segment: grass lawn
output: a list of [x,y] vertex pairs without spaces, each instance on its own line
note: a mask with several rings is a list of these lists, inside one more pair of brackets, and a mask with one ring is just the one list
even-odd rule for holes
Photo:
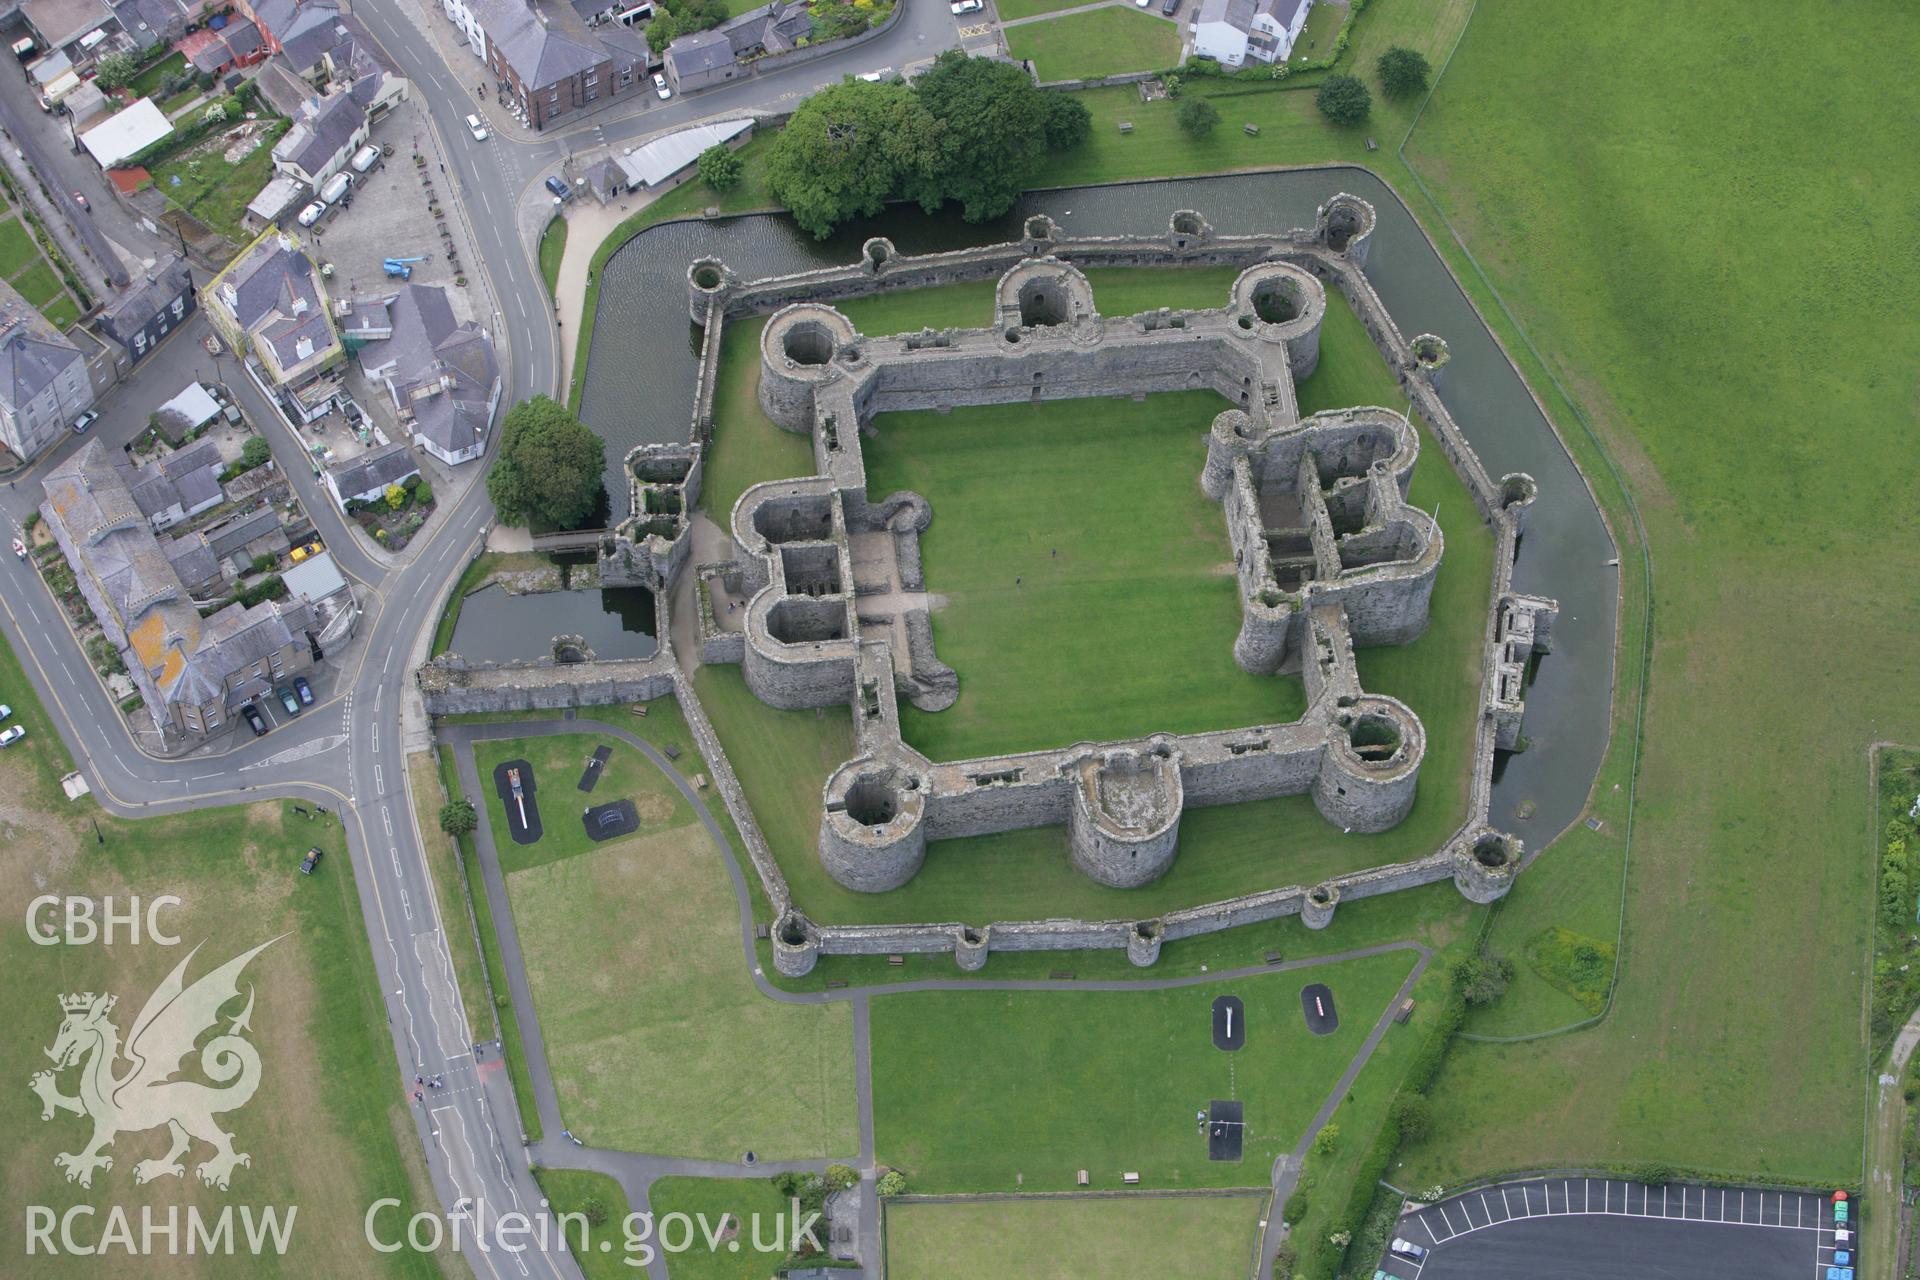
[[247,205],[273,175],[271,149],[290,122],[279,120],[261,136],[261,143],[235,163],[228,163],[223,156],[225,133],[153,168],[154,186],[172,203],[235,243],[245,244],[250,238],[240,226]]
[[0,276],[11,277],[33,263],[41,261],[39,250],[28,228],[16,217],[8,217],[0,221]]
[[[679,797],[672,782],[629,745],[586,734],[480,742],[474,748],[476,766],[486,798],[485,817],[490,822],[504,872],[509,873],[610,847],[612,842],[595,843],[587,834],[580,816],[585,808],[624,797],[633,800],[640,819],[639,835],[650,836],[694,822],[695,814]],[[507,828],[505,809],[492,781],[496,765],[522,758],[532,765],[543,834],[537,843],[525,846],[514,843]],[[614,748],[592,793],[583,793],[576,788],[585,762],[602,743]]]
[[1350,9],[1348,4],[1323,0],[1312,7],[1289,60],[1296,68],[1307,62],[1325,58],[1331,50],[1341,28],[1349,17]]
[[995,6],[999,17],[1003,22],[1040,15],[1085,4],[1089,0],[998,0]]
[[36,262],[11,280],[14,287],[28,301],[42,308],[63,294],[61,282],[51,267],[43,259]]
[[167,78],[183,73],[188,66],[185,55],[176,51],[146,67],[129,82],[128,90],[132,97],[148,97],[158,92]]
[[[1142,890],[1115,890],[1094,883],[1071,867],[1062,828],[1044,828],[934,844],[922,870],[908,886],[887,895],[854,894],[827,877],[816,856],[821,779],[853,753],[849,713],[845,708],[781,713],[758,703],[733,667],[702,667],[695,687],[734,763],[755,814],[803,909],[821,922],[868,922],[909,918],[987,920],[1070,913],[1099,918],[1140,915],[1423,854],[1438,845],[1463,819],[1492,541],[1451,468],[1429,437],[1415,471],[1410,500],[1428,511],[1438,508],[1447,544],[1428,633],[1412,646],[1360,651],[1363,684],[1408,700],[1428,725],[1429,753],[1415,810],[1398,828],[1379,835],[1345,835],[1322,819],[1307,796],[1190,811],[1182,820],[1182,853],[1167,876]],[[723,522],[739,492],[754,482],[812,471],[806,438],[771,426],[754,401],[759,321],[730,327],[723,347],[714,443],[703,496],[711,516]],[[1353,404],[1401,404],[1398,388],[1348,304],[1330,294],[1318,369],[1299,389],[1305,412]],[[1218,305],[1232,279],[1232,271],[1139,268],[1090,272],[1101,309],[1121,314],[1160,305]],[[876,493],[911,482],[935,503],[926,548],[930,586],[959,598],[950,584],[1009,551],[942,550],[941,532],[976,539],[995,521],[954,518],[954,505],[921,481],[882,473],[891,419],[883,419],[881,435],[867,446]],[[990,284],[978,283],[851,301],[843,306],[863,330],[878,333],[926,324],[977,323],[990,307]],[[962,700],[947,711],[930,716],[903,707],[908,734],[938,757],[953,759],[1014,722],[945,730],[981,685],[953,645],[956,605],[935,614],[936,642],[962,675]],[[1070,715],[1115,717],[1115,693],[1054,695],[1058,680],[1035,672],[1026,687],[1052,699],[1045,715],[1021,711],[1022,732],[1046,732]],[[1224,529],[1217,508],[1186,483],[1157,484],[1165,473],[1197,476],[1202,450],[1136,482],[1153,502],[1194,504],[1199,533]],[[1209,651],[1231,688],[1264,683],[1231,665],[1232,629]],[[1112,399],[1088,403],[1120,422],[1168,397],[1153,397],[1144,406]],[[1166,433],[1169,447],[1197,449],[1209,413],[1202,413],[1192,433]],[[1048,551],[1081,533],[1068,526],[1038,548],[1041,575],[1055,564]],[[998,417],[1003,410],[956,410],[939,424],[949,434],[976,414]],[[1039,497],[1014,531],[1023,533],[1058,504]],[[1044,405],[1039,416],[1073,412],[1073,401]],[[1297,687],[1297,682],[1267,679],[1258,694]],[[997,566],[1007,597],[1016,569]],[[976,734],[947,749],[937,735]],[[1116,660],[1104,650],[1094,656],[1105,670]],[[995,473],[1003,486],[1026,472]],[[1085,726],[1059,739],[1095,735]],[[1004,625],[989,609],[984,625]],[[1145,682],[1164,679],[1148,666]],[[1028,436],[1024,450],[1043,449]]]
[[1122,1275],[1180,1276],[1189,1280],[1237,1280],[1245,1276],[1257,1239],[1262,1200],[1256,1197],[1162,1199],[1145,1195],[1105,1200],[894,1204],[886,1210],[887,1275],[893,1280],[942,1280],[953,1275],[955,1259],[971,1258],[1000,1280],[1093,1280]]
[[550,295],[555,293],[568,236],[568,223],[564,217],[556,215],[547,224],[543,231],[539,242],[538,257],[541,273]]
[[[0,824],[7,833],[7,855],[0,867],[0,905],[16,923],[26,919],[28,901],[44,892],[112,899],[115,907],[174,894],[181,903],[158,918],[182,943],[37,946],[18,923],[0,939],[0,964],[10,976],[3,1011],[18,1031],[0,1060],[20,1095],[0,1110],[1,1187],[11,1204],[47,1206],[59,1215],[74,1205],[120,1205],[136,1224],[145,1210],[159,1218],[190,1204],[214,1221],[227,1205],[298,1206],[287,1254],[273,1269],[289,1276],[437,1276],[437,1265],[424,1253],[375,1254],[366,1246],[361,1219],[375,1198],[396,1196],[401,1217],[432,1204],[372,965],[352,867],[338,821],[309,822],[278,801],[137,821],[114,819],[89,801],[67,802],[56,780],[72,766],[9,647],[0,639],[0,695],[29,736],[8,751]],[[135,1164],[167,1150],[163,1131],[125,1132],[113,1146],[114,1167],[96,1174],[90,1191],[65,1181],[52,1157],[83,1146],[86,1122],[66,1113],[45,1124],[25,1082],[49,1064],[42,1050],[55,1041],[63,992],[113,992],[119,999],[111,1020],[127,1035],[144,1001],[196,944],[204,946],[187,971],[188,983],[251,947],[277,938],[246,970],[241,984],[254,992],[249,1036],[263,1062],[258,1094],[220,1119],[252,1162],[235,1170],[228,1192],[203,1187],[192,1170],[210,1151],[196,1142],[185,1177],[134,1184]],[[143,1261],[142,1270],[158,1276],[251,1276],[262,1264],[250,1255],[184,1257]],[[98,1276],[99,1259],[69,1254],[34,1261],[34,1276]],[[312,877],[298,875],[299,855],[316,844],[326,855]],[[197,1055],[183,1069],[197,1074]],[[71,1071],[59,1083],[72,1092]]]
[[933,616],[937,649],[961,677],[959,702],[939,714],[901,708],[902,731],[910,745],[940,761],[1167,733],[1294,721],[1306,703],[1298,678],[1248,675],[1232,659],[1242,615],[1231,547],[1219,507],[1198,488],[1208,425],[1230,403],[1209,390],[1148,396],[1142,401],[1106,398],[885,415],[876,420],[877,435],[865,444],[870,494],[912,489],[929,498],[936,516],[922,538],[929,586],[947,601]]
[[[1117,1189],[1123,1172],[1138,1171],[1146,1188],[1266,1185],[1273,1158],[1292,1149],[1413,964],[1412,953],[1394,952],[1308,970],[1177,989],[1145,992],[955,991],[876,997],[871,1012],[876,1157],[907,1172],[911,1190],[927,1193],[1072,1189],[1077,1169],[1086,1168],[1096,1188]],[[1240,1162],[1211,1162],[1194,1114],[1217,1098],[1246,1103],[1247,1145]],[[1238,995],[1245,1003],[1246,1048],[1231,1054],[1213,1047],[1211,1002],[1222,994]],[[1302,987],[1317,981],[1332,987],[1341,1020],[1335,1033],[1316,1037],[1307,1032],[1299,1001]]]
[[44,316],[57,330],[65,331],[80,319],[80,308],[69,296],[62,294],[41,309]]
[[[637,1273],[626,1247],[625,1222],[633,1210],[618,1180],[608,1175],[589,1171],[536,1168],[534,1176],[549,1206],[557,1235],[562,1233],[586,1280],[628,1280]],[[564,1225],[560,1226],[560,1215],[572,1215]]]
[[1176,23],[1128,7],[1095,10],[1004,29],[1011,57],[1032,61],[1041,82],[1099,77],[1126,72],[1158,69],[1174,65],[1182,43]]
[[[672,1280],[763,1280],[790,1255],[785,1247],[755,1248],[754,1223],[759,1221],[759,1242],[771,1246],[777,1240],[789,1240],[793,1229],[789,1202],[767,1178],[740,1179],[665,1177],[653,1183],[649,1202],[656,1223],[670,1214],[684,1214],[696,1223],[690,1249],[668,1255]],[[724,1214],[741,1224],[737,1252],[722,1243],[718,1250],[708,1250],[699,1222],[717,1233]],[[817,1228],[816,1235],[825,1242],[825,1230]],[[672,1234],[676,1243],[680,1233],[677,1227]],[[785,1230],[776,1227],[776,1216]]]
[[[774,1003],[756,991],[744,966],[733,890],[720,855],[684,800],[672,794],[665,815],[645,820],[640,834],[567,855],[535,848],[531,858],[507,853],[508,890],[564,1115],[570,1128],[587,1143],[628,1150],[732,1160],[749,1148],[773,1159],[849,1154],[855,1145],[850,1014],[846,1005],[798,1006]],[[646,814],[667,783],[630,748],[618,744],[594,797],[631,796]],[[543,813],[551,841],[566,812],[581,759],[595,739],[555,738],[545,791],[560,794]],[[500,833],[495,800],[488,810]]]
[[[1468,1045],[1453,1052],[1435,1093],[1436,1131],[1409,1160],[1417,1183],[1492,1169],[1647,1160],[1817,1184],[1858,1179],[1868,1058],[1864,995],[1876,849],[1867,779],[1869,742],[1920,737],[1920,670],[1912,661],[1920,593],[1887,587],[1920,579],[1920,477],[1911,465],[1912,379],[1920,344],[1906,301],[1920,288],[1920,262],[1902,252],[1920,179],[1904,160],[1920,141],[1920,85],[1903,72],[1915,32],[1912,10],[1889,1],[1862,6],[1839,28],[1803,12],[1754,30],[1735,59],[1716,32],[1742,11],[1726,2],[1676,9],[1634,0],[1601,25],[1572,10],[1481,6],[1408,152],[1519,317],[1619,457],[1645,523],[1660,587],[1620,977],[1610,1015],[1593,1031],[1521,1045]],[[1515,952],[1549,924],[1611,938],[1619,908],[1619,824],[1568,843],[1522,880],[1496,920],[1495,943]],[[1798,274],[1820,281],[1782,327],[1772,307],[1779,244],[1796,244]],[[1513,1033],[1554,1027],[1573,1002],[1559,994],[1529,1025],[1471,1026]],[[1849,631],[1845,662],[1807,640],[1842,619]],[[1845,226],[1845,236],[1805,236],[1804,228]],[[1685,110],[1661,101],[1684,83]],[[1715,406],[1752,406],[1733,420]]]

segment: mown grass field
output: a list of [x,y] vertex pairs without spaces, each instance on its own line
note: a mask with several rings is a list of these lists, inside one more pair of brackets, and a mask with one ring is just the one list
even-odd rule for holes
[[[692,823],[696,818],[667,777],[629,745],[584,733],[479,742],[473,747],[477,772],[486,794],[485,817],[491,824],[503,870],[508,873],[612,846],[613,841],[596,843],[588,835],[582,821],[582,810],[622,798],[633,799],[640,822],[639,835],[650,835]],[[505,807],[492,781],[496,767],[512,760],[526,760],[533,768],[535,795],[543,831],[540,841],[530,845],[516,844],[510,836]],[[586,762],[600,744],[613,748],[592,793],[580,792],[577,786]]]
[[[670,1214],[684,1214],[696,1224],[689,1247],[667,1255],[673,1280],[762,1280],[790,1256],[787,1247],[756,1248],[756,1240],[771,1247],[777,1239],[791,1242],[794,1221],[788,1199],[766,1178],[723,1179],[719,1178],[663,1177],[653,1184],[649,1200],[656,1224]],[[724,1215],[742,1225],[734,1240],[720,1243],[718,1249],[709,1249],[700,1222],[716,1232]],[[815,1236],[825,1242],[825,1231],[816,1226]],[[676,1225],[672,1238],[677,1244],[681,1233]],[[753,1231],[757,1219],[759,1236]],[[727,1246],[737,1242],[737,1250]]]
[[1082,1280],[1087,1277],[1129,1275],[1180,1276],[1189,1280],[1241,1280],[1257,1245],[1261,1199],[1254,1197],[1167,1199],[1138,1196],[1122,1199],[1057,1202],[915,1203],[889,1205],[886,1215],[887,1274],[893,1280],[941,1280],[952,1275],[956,1258],[973,1258],[1000,1280]]
[[1004,33],[1012,58],[1032,61],[1040,81],[1074,80],[1171,67],[1178,58],[1181,42],[1179,27],[1175,23],[1132,7],[1111,7],[1005,28]]
[[[565,803],[593,737],[555,739],[561,757],[575,760],[554,806],[543,810],[548,836],[524,855],[509,854],[495,799],[488,810],[508,873],[508,892],[567,1127],[587,1143],[619,1149],[731,1160],[751,1149],[770,1159],[847,1154],[855,1145],[850,1014],[844,1004],[797,1006],[769,1001],[754,988],[744,963],[735,898],[722,858],[684,800],[673,792],[664,815],[644,820],[640,834],[549,857],[540,852],[560,821],[576,821]],[[619,744],[593,799],[631,795],[646,815],[658,793],[643,772],[669,785],[630,748]]]
[[[141,1212],[198,1211],[211,1223],[225,1207],[298,1207],[285,1257],[164,1255],[138,1258],[139,1274],[159,1277],[254,1276],[266,1265],[283,1276],[438,1276],[438,1265],[425,1253],[376,1254],[366,1244],[361,1219],[374,1199],[397,1196],[402,1216],[434,1204],[387,1029],[344,835],[337,819],[312,823],[278,801],[134,821],[113,818],[90,801],[68,802],[57,782],[72,765],[5,641],[0,639],[0,696],[29,736],[7,750],[0,820],[7,855],[0,863],[0,903],[13,923],[0,939],[0,962],[10,979],[1,1009],[16,1030],[0,1060],[13,1086],[0,1104],[0,1193],[18,1214],[9,1233],[17,1275],[99,1276],[102,1258],[69,1254],[23,1260],[26,1206],[95,1206],[95,1218],[75,1220],[81,1244],[105,1232],[107,1205],[122,1206],[138,1229]],[[227,1192],[203,1186],[193,1172],[211,1150],[198,1142],[185,1158],[186,1175],[135,1185],[135,1164],[168,1149],[164,1130],[124,1131],[109,1150],[114,1162],[85,1189],[65,1181],[53,1156],[83,1149],[92,1126],[67,1112],[43,1123],[40,1100],[26,1088],[61,1026],[61,995],[111,991],[119,1000],[110,1018],[125,1037],[148,996],[197,945],[186,982],[273,938],[241,977],[254,994],[249,1035],[263,1062],[257,1094],[218,1120],[252,1162],[235,1170]],[[182,900],[158,919],[180,944],[135,943],[35,945],[25,926],[30,901],[43,893],[112,900],[116,911],[168,894]],[[311,845],[325,852],[312,877],[298,874],[299,859]],[[237,999],[223,1006],[222,1028],[243,1006]],[[59,1077],[63,1093],[75,1092],[77,1071]],[[182,1069],[197,1073],[197,1054]]]
[[[1411,952],[1394,952],[1303,970],[1168,990],[1131,992],[994,991],[917,993],[875,998],[871,1011],[876,1155],[882,1162],[905,1170],[912,1189],[923,1192],[1069,1190],[1083,1167],[1098,1188],[1118,1188],[1123,1172],[1138,1171],[1144,1187],[1265,1186],[1273,1159],[1292,1148],[1415,962]],[[1248,1134],[1241,1162],[1211,1161],[1194,1114],[1216,1098],[1244,1101]],[[1226,993],[1244,1000],[1246,1048],[1226,1053],[1212,1044],[1211,1002]],[[1316,981],[1330,985],[1339,1010],[1339,1028],[1327,1036],[1310,1035],[1302,1018],[1300,991]]]
[[[1142,405],[1119,401],[1062,402],[1022,411],[1038,423],[1072,422],[1076,411],[1094,412],[1096,439],[1128,420],[1140,427],[1125,451],[1054,449],[1046,432],[1008,429],[996,409],[960,410],[933,420],[927,448],[901,438],[890,417],[867,448],[876,494],[905,486],[926,492],[936,507],[926,546],[929,586],[954,602],[934,615],[937,645],[961,674],[961,702],[932,716],[902,708],[909,738],[938,759],[1174,726],[1210,689],[1171,686],[1159,645],[1162,617],[1136,588],[1018,616],[1007,610],[1050,572],[1077,547],[1094,581],[1116,581],[1115,566],[1139,554],[1142,501],[1178,507],[1152,527],[1225,531],[1217,508],[1198,494],[1197,478],[1210,409],[1199,411],[1189,429],[1155,429],[1156,396]],[[695,686],[734,762],[755,813],[803,908],[821,921],[1024,918],[1066,912],[1097,918],[1139,915],[1429,852],[1462,821],[1492,544],[1455,474],[1429,440],[1415,471],[1409,500],[1439,514],[1447,542],[1428,633],[1412,646],[1363,650],[1359,657],[1364,685],[1403,698],[1424,717],[1430,742],[1418,802],[1406,823],[1378,836],[1344,835],[1302,797],[1191,811],[1183,819],[1181,855],[1163,880],[1133,891],[1103,888],[1071,868],[1062,829],[1046,828],[936,844],[911,884],[886,896],[851,893],[825,875],[816,854],[821,779],[853,753],[848,710],[778,712],[757,702],[734,668],[700,669]],[[702,502],[719,522],[749,484],[812,470],[806,439],[771,426],[756,403],[758,322],[730,327],[723,347],[715,439]],[[1396,385],[1349,306],[1330,296],[1318,369],[1299,389],[1303,411],[1357,404],[1402,404]],[[1090,272],[1100,309],[1120,315],[1159,306],[1221,306],[1234,272],[1140,269]],[[864,333],[896,332],[923,324],[977,324],[991,312],[991,285],[980,283],[853,300],[844,308]],[[1197,655],[1237,691],[1253,686],[1261,715],[1292,718],[1297,681],[1249,678],[1232,666],[1233,594],[1230,581],[1197,555],[1187,585],[1224,593],[1212,648],[1196,639]],[[972,449],[942,459],[949,499],[916,471],[933,450],[956,439],[974,414],[987,424]],[[1054,501],[1055,488],[1082,470],[1119,466],[1129,478],[1125,504],[1112,475],[1073,505]],[[1076,639],[1100,646],[1077,663],[1052,663],[1053,646]],[[1095,607],[1105,619],[1132,618],[1087,641],[1079,620]],[[997,575],[969,615],[958,581]],[[1198,724],[1248,723],[1240,700]],[[972,713],[981,686],[1001,704],[991,716]],[[1025,504],[1013,511],[972,511],[1008,494]],[[1052,530],[1030,546],[1005,544],[1052,520]],[[1131,659],[1137,681],[1106,678]],[[980,637],[967,656],[969,616]]]
[[[1730,3],[1676,9],[1635,0],[1600,22],[1554,5],[1482,5],[1407,152],[1520,319],[1620,459],[1647,527],[1658,591],[1638,809],[1625,907],[1623,968],[1610,1015],[1594,1031],[1519,1045],[1467,1045],[1453,1054],[1436,1092],[1437,1129],[1410,1159],[1419,1182],[1507,1168],[1645,1160],[1818,1183],[1859,1178],[1866,1033],[1863,996],[1875,851],[1867,779],[1868,742],[1920,738],[1920,671],[1911,660],[1920,593],[1892,588],[1920,571],[1920,476],[1910,462],[1919,332],[1910,315],[1920,267],[1911,254],[1920,86],[1903,71],[1917,31],[1912,11],[1890,2],[1860,6],[1840,25],[1809,11],[1746,27]],[[1521,882],[1495,924],[1495,943],[1515,952],[1547,924],[1608,937],[1618,908],[1620,812],[1609,808],[1610,832],[1557,849]],[[1472,1028],[1509,1034],[1548,1029],[1583,1012],[1556,992]],[[1783,315],[1778,290],[1782,262],[1811,287]],[[1844,660],[1821,638],[1846,629]]]

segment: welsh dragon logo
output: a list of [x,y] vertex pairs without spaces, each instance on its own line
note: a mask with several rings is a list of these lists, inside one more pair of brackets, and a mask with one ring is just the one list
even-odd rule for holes
[[[118,997],[88,992],[61,996],[64,1020],[48,1055],[55,1067],[35,1073],[29,1085],[42,1101],[44,1121],[63,1111],[92,1119],[93,1137],[79,1152],[56,1154],[55,1162],[69,1181],[89,1188],[96,1170],[111,1170],[114,1160],[105,1151],[121,1133],[167,1127],[172,1145],[162,1158],[141,1160],[133,1167],[137,1184],[185,1173],[181,1161],[195,1138],[213,1148],[213,1154],[194,1170],[202,1183],[225,1190],[236,1166],[251,1164],[249,1155],[234,1150],[233,1137],[216,1123],[214,1116],[240,1108],[254,1096],[262,1074],[258,1050],[240,1034],[248,1030],[255,997],[249,985],[245,1007],[228,1021],[226,1030],[197,1048],[200,1071],[215,1085],[174,1078],[204,1032],[217,1026],[221,1007],[239,996],[238,978],[245,966],[277,938],[244,953],[186,987],[182,977],[198,949],[197,945],[153,992],[132,1025],[123,1048],[117,1026],[109,1019]],[[58,1075],[78,1066],[78,1094],[71,1097],[59,1091]],[[122,1060],[130,1064],[124,1073],[115,1073]]]

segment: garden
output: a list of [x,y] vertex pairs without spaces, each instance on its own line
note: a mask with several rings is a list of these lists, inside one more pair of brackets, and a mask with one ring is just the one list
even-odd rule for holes
[[425,524],[436,508],[436,496],[430,484],[420,475],[416,474],[397,484],[389,485],[381,498],[369,500],[354,500],[347,503],[346,514],[372,541],[389,550],[396,551],[403,549]]

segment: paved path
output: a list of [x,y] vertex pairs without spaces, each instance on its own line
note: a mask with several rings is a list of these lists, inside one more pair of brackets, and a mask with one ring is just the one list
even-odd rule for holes
[[[1285,1234],[1277,1210],[1294,1188],[1300,1163],[1321,1129],[1329,1122],[1392,1024],[1392,1015],[1430,965],[1434,952],[1418,941],[1384,943],[1319,957],[1160,978],[1081,980],[926,979],[812,992],[787,991],[771,983],[757,959],[752,902],[745,873],[724,833],[694,785],[650,743],[624,727],[592,719],[523,722],[465,723],[443,726],[439,737],[455,752],[457,776],[468,800],[484,814],[491,791],[480,779],[472,750],[476,743],[505,739],[583,734],[616,739],[637,750],[668,777],[699,818],[727,868],[735,893],[743,955],[756,988],[770,999],[799,1005],[848,1000],[853,1017],[855,1085],[860,1147],[854,1165],[861,1177],[860,1254],[869,1275],[879,1275],[880,1250],[869,1014],[872,997],[920,991],[1148,991],[1176,989],[1313,968],[1386,953],[1412,951],[1418,958],[1412,971],[1382,1013],[1292,1152],[1274,1164],[1272,1209],[1262,1242],[1263,1275]],[[668,1175],[755,1179],[788,1170],[818,1171],[833,1161],[827,1159],[745,1164],[591,1148],[550,1135],[530,1152],[541,1164],[606,1172],[621,1182],[635,1210],[643,1208],[654,1180]],[[509,988],[543,1131],[561,1136],[564,1128],[490,825],[482,820],[475,834]]]
[[1874,1085],[1873,1112],[1867,1135],[1867,1220],[1863,1240],[1868,1280],[1893,1280],[1901,1217],[1899,1193],[1903,1166],[1907,1113],[1900,1081],[1916,1047],[1920,1047],[1920,1010],[1916,1011],[1897,1034],[1887,1060]]

